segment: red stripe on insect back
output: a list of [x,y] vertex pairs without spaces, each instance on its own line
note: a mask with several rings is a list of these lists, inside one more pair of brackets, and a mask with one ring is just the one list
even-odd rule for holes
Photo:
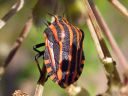
[[44,60],[45,62],[45,64],[49,64],[50,62],[49,58],[48,60]]
[[64,39],[65,35],[64,29],[62,25],[58,22],[59,23],[57,23],[61,30],[61,40],[59,41],[60,49],[60,53],[59,66],[59,70],[57,72],[58,78],[60,82],[62,79],[62,68],[61,70],[62,64],[62,54],[63,44],[62,43]]
[[[56,66],[55,66],[54,54],[53,54],[53,49],[49,47],[51,45],[49,45],[49,40],[47,39],[47,36],[45,40],[45,45],[47,47],[50,56],[51,64],[52,64],[52,66],[55,68]],[[45,35],[46,36],[46,35]]]
[[57,35],[57,31],[54,25],[52,23],[49,27],[51,30],[54,36],[56,41],[59,42],[58,36]]

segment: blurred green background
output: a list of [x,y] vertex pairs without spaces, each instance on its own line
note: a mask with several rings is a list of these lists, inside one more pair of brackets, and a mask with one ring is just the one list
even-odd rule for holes
[[[39,26],[38,27],[33,25],[31,29],[29,34],[18,51],[11,63],[7,68],[5,73],[1,81],[0,82],[0,96],[9,96],[17,89],[23,90],[25,92],[31,95],[34,94],[34,91],[36,87],[36,83],[39,77],[39,73],[34,60],[34,57],[36,53],[33,51],[33,45],[43,42],[43,30],[47,27],[44,25],[40,24],[41,19],[44,18],[50,21],[50,16],[48,16],[46,12],[48,12],[52,13],[57,10],[57,14],[62,15],[63,15],[64,12],[69,21],[83,29],[85,33],[84,46],[84,51],[86,59],[86,60],[83,72],[79,80],[78,79],[78,84],[82,86],[88,90],[90,92],[91,96],[95,96],[96,93],[104,92],[105,89],[107,85],[106,84],[106,78],[104,74],[104,69],[98,57],[98,55],[87,26],[85,22],[85,17],[84,19],[80,19],[80,15],[79,10],[84,10],[82,5],[81,0],[67,0],[69,1],[63,0],[57,0],[58,4],[59,4],[58,9],[54,10],[56,0],[39,0],[43,2],[41,2],[36,5],[36,7],[34,7],[37,2],[37,0],[25,0],[25,4],[22,10],[15,14],[0,31],[0,64],[1,66],[3,62],[7,56],[13,44],[20,33],[24,25],[27,20],[32,14],[33,12],[35,19],[34,17],[35,24]],[[95,3],[98,7],[102,15],[106,21],[109,27],[119,46],[122,51],[127,59],[128,59],[128,53],[127,55],[128,49],[128,19],[126,18],[119,12],[106,0],[95,0]],[[57,96],[68,96],[68,95],[65,90],[61,88],[50,80],[48,80],[45,84],[44,92],[44,96]],[[0,18],[1,18],[8,12],[11,7],[16,1],[17,0],[0,0]],[[120,2],[126,6],[127,9],[128,7],[128,0],[120,0]],[[110,46],[109,49],[111,50]]]

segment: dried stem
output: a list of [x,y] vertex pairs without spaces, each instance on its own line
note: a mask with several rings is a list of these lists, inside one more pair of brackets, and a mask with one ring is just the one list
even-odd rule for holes
[[[121,91],[121,95],[126,94],[124,95],[128,94],[127,92],[128,90],[128,65],[126,64],[128,64],[125,57],[119,48],[115,40],[112,35],[110,30],[104,20],[99,11],[92,1],[90,1],[91,7],[94,14],[100,26],[108,40],[115,54],[115,55],[117,58],[121,67],[121,71],[122,69],[124,73],[123,78],[124,78],[123,83],[123,87],[120,89],[119,90]],[[116,74],[118,74],[117,71],[116,72],[115,70]]]
[[17,3],[14,4],[10,10],[0,21],[0,30],[3,26],[4,28],[4,26],[9,19],[16,13],[21,10],[24,4],[24,0],[18,0]]
[[43,96],[44,85],[46,81],[46,67],[44,66],[43,65],[42,72],[40,75],[40,77],[37,83],[35,94],[34,96]]
[[[96,6],[94,4],[90,5],[92,6],[93,13],[94,13],[97,20],[100,26],[108,40],[111,46],[113,51],[114,51],[114,53],[117,58],[122,69],[123,71],[124,69],[124,73],[127,73],[128,69],[128,64],[125,57],[119,48],[115,40],[112,35],[110,30],[104,20]],[[128,74],[127,75],[128,77]]]
[[117,0],[107,0],[118,10],[125,16],[128,18],[128,10]]
[[40,84],[37,84],[35,94],[34,96],[43,96],[42,93],[43,95],[44,86]]
[[[4,63],[3,68],[1,66],[0,70],[1,68],[2,70],[6,68],[9,64],[13,58],[16,54],[16,53],[20,47],[24,40],[27,36],[32,25],[32,18],[29,18],[24,27],[19,36],[12,47],[12,48]],[[1,75],[4,73],[3,71]]]
[[93,6],[93,1],[91,0],[83,0],[88,10],[88,14],[87,21],[88,26],[91,32],[92,37],[95,43],[98,53],[98,54],[100,58],[104,64],[104,66],[107,72],[108,83],[109,89],[108,88],[107,93],[110,93],[112,91],[112,87],[115,86],[118,88],[120,85],[120,81],[119,76],[116,69],[115,64],[115,62],[114,62],[112,57],[111,56],[109,51],[106,45],[103,37],[101,33],[102,32],[100,27],[97,22],[97,18],[95,17],[95,13],[94,15],[92,8],[93,10],[92,4]]
[[91,33],[93,40],[95,43],[95,45],[96,47],[100,58],[103,59],[104,57],[100,44],[100,43],[98,39],[96,33],[95,35],[95,30],[91,21],[89,17],[86,19],[87,23],[87,24]]
[[[119,81],[119,79],[116,79],[119,78],[118,75],[113,75],[113,74],[117,74],[117,73],[115,70],[116,73],[113,72],[115,69],[112,63],[110,63],[111,59],[110,61],[105,60],[106,62],[104,63],[109,63],[104,65],[107,72],[107,74],[106,74],[108,79],[108,83],[109,89],[108,90],[110,91],[112,81],[113,83],[112,79],[112,75],[114,76],[113,79]],[[102,51],[99,49],[101,49],[100,46],[100,44],[96,35],[95,32],[93,25],[90,19],[91,18],[87,18],[87,23],[90,30],[91,34],[96,46],[98,46],[97,49],[98,50]],[[100,53],[99,52],[99,54],[100,54]],[[118,77],[116,77],[116,76],[117,76]],[[100,96],[101,96],[101,95],[100,94]]]
[[[99,54],[98,54],[101,60],[106,60],[104,59],[108,60],[106,59],[111,58],[112,59],[112,58],[108,49],[103,38],[102,33],[101,35],[101,30],[98,24],[94,14],[92,10],[90,2],[87,0],[83,0],[86,6],[87,6],[88,12],[88,17],[86,18],[88,18],[92,21],[90,21],[93,27],[89,27],[91,26],[88,27],[91,28],[90,30],[95,33],[92,33],[93,37],[94,40],[95,38],[95,44],[97,48]],[[112,60],[109,61],[113,62],[113,60]],[[94,29],[94,31],[91,30]]]
[[4,67],[5,67],[10,63],[17,51],[20,47],[23,42],[23,41],[27,36],[29,32],[32,25],[32,18],[29,18],[24,27],[19,36],[15,42],[6,60],[5,59]]

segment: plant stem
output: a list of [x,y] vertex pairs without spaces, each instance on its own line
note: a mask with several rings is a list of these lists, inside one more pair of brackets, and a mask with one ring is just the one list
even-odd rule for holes
[[128,10],[117,0],[107,0],[118,10],[125,16],[128,18]]
[[8,13],[0,20],[0,29],[4,27],[7,21],[15,14],[23,8],[24,4],[24,0],[18,0],[12,7]]
[[[117,58],[117,60],[118,60],[121,67],[122,69],[123,67],[122,71],[123,69],[124,73],[127,73],[128,69],[128,65],[127,61],[125,57],[118,46],[115,40],[112,35],[110,30],[105,22],[98,9],[94,4],[90,5],[92,6],[93,13],[94,13],[97,20],[100,26],[108,40],[111,46],[114,53]],[[127,75],[128,77],[128,74]]]
[[43,96],[44,85],[46,81],[46,67],[44,66],[43,65],[42,72],[40,75],[39,79],[37,83],[36,90],[34,96]]
[[32,25],[32,17],[30,17],[26,23],[19,36],[15,42],[14,43],[11,49],[9,54],[5,60],[5,61],[2,67],[0,67],[1,70],[0,71],[3,70],[0,75],[1,77],[4,73],[5,68],[9,65],[11,61],[14,57],[16,54],[16,53],[20,47],[24,40],[27,36],[29,32]]
[[111,94],[110,93],[114,90],[112,88],[116,86],[116,88],[119,88],[120,86],[120,80],[119,75],[117,71],[115,66],[115,62],[112,57],[109,51],[109,49],[108,49],[103,37],[101,31],[102,33],[101,29],[101,25],[100,27],[98,23],[97,21],[98,21],[93,11],[93,5],[94,7],[93,0],[83,0],[88,10],[87,23],[87,24],[89,28],[93,39],[95,43],[96,49],[97,47],[98,54],[100,58],[103,63],[106,70],[107,74],[106,74],[108,79],[108,83],[109,89],[108,87],[107,93]]

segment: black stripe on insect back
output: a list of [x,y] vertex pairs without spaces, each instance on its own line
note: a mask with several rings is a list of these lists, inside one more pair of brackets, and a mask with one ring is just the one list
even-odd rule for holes
[[56,23],[58,22],[53,22],[53,24],[57,31],[57,35],[59,40],[61,40],[61,33],[62,33],[60,28],[58,24]]
[[[58,69],[59,65],[60,56],[59,58],[60,52],[60,47],[58,42],[54,42],[53,47],[54,57],[56,65],[56,69]],[[61,39],[61,30],[58,24],[56,23],[58,22],[53,22],[53,24],[57,32],[56,32],[58,37],[57,37],[60,41]]]
[[49,29],[52,33],[51,39],[52,37],[53,41],[52,39],[52,45],[53,49],[52,47],[53,50],[55,63],[54,70],[57,71],[57,70],[59,66],[58,67],[59,63],[59,56],[60,52],[59,54],[60,50],[60,47],[58,41],[57,41],[54,39],[59,37],[55,37],[54,33],[56,33],[57,33],[57,36],[59,32],[60,33],[61,30],[60,29],[58,25],[57,26],[57,22],[54,22],[52,23],[56,31],[57,32],[54,32],[54,30],[53,29],[49,27]]
[[[78,75],[82,74],[81,73],[81,69],[80,65],[81,67],[81,63],[83,56],[81,55],[85,55],[83,53],[83,47],[82,49],[83,44],[84,34],[84,32],[80,30],[78,30],[80,35],[80,31],[82,35],[80,43],[80,47],[78,51],[78,62],[79,66],[77,68]],[[78,78],[77,77],[77,79],[78,79]]]
[[52,71],[47,74],[50,76],[55,73],[55,71],[52,65],[51,62],[50,56],[47,46],[45,49],[44,58],[45,60],[49,60],[50,62],[50,63],[46,64],[45,63],[46,68],[50,68],[51,66]]
[[62,21],[60,21],[60,23],[63,27],[65,32],[65,37],[62,43],[63,47],[62,51],[69,52],[70,44],[69,46],[70,42],[70,35],[69,30],[66,24]]
[[72,25],[69,27],[71,27],[73,34],[73,39],[72,52],[72,57],[70,70],[70,74],[68,78],[68,83],[71,84],[72,82],[73,77],[75,69],[75,67],[77,63],[78,62],[75,62],[77,58],[76,57],[77,53],[76,55],[77,45],[77,35],[76,31]]
[[[84,37],[84,33],[83,30],[80,29],[80,30],[82,33],[81,46],[82,49]],[[83,49],[82,50],[82,60],[85,60],[85,57]]]
[[84,38],[84,32],[81,28],[80,30],[82,34],[82,38],[81,43],[83,42]]
[[49,60],[50,58],[48,57],[50,57],[48,52],[48,48],[46,46],[44,54],[44,58],[45,60]]
[[[68,66],[69,63],[68,56],[69,55],[70,43],[70,37],[69,30],[67,26],[63,21],[59,21],[60,23],[63,27],[65,32],[65,36],[63,41],[62,44],[62,72],[65,73],[68,69],[69,64]],[[63,83],[66,79],[65,75],[67,74],[63,74],[62,78],[63,77],[62,81]]]
[[48,40],[52,42],[52,43],[56,42],[55,38],[51,29],[49,27],[45,29],[44,32],[46,33]]
[[56,72],[59,66],[59,62],[60,56],[59,58],[60,52],[60,47],[58,43],[57,42],[53,44],[53,47],[54,57],[56,68]]
[[50,68],[51,66],[51,64],[49,63],[44,65],[47,67],[45,68]]

